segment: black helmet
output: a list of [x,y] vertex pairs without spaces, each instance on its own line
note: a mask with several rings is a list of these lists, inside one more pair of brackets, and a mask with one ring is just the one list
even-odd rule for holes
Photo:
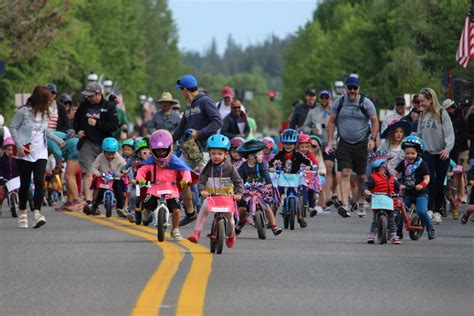
[[241,155],[245,157],[245,156],[255,154],[261,151],[266,148],[266,144],[261,141],[253,139],[246,142],[237,149],[237,152]]

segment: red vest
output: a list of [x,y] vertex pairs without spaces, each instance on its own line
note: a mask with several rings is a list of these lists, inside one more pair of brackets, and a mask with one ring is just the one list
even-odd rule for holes
[[386,175],[378,173],[379,172],[373,172],[371,175],[375,183],[375,185],[371,192],[374,193],[393,194],[395,189],[394,183],[396,179],[392,176],[388,177]]

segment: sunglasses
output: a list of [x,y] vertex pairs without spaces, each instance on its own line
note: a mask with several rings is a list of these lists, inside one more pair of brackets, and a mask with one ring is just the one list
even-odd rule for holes
[[72,105],[72,102],[70,101],[66,101],[64,102],[63,103],[63,104],[68,105]]
[[357,91],[359,88],[360,87],[354,86],[347,86],[347,90],[352,91]]
[[422,94],[429,99],[433,98],[432,97],[430,90],[427,88],[423,88],[420,90],[420,94]]
[[237,107],[232,107],[232,109],[241,109],[241,107],[239,106],[235,106]]
[[320,99],[324,100],[328,100],[329,98],[329,96],[325,95],[321,96],[320,95]]

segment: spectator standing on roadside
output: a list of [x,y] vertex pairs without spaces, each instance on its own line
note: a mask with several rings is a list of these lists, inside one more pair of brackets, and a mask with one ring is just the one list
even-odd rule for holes
[[240,101],[234,98],[231,103],[231,111],[223,120],[223,125],[220,133],[231,139],[235,137],[241,137],[245,139],[248,136],[250,129],[246,114],[242,110]]
[[309,112],[311,110],[316,106],[316,98],[317,92],[311,88],[306,90],[305,97],[305,102],[299,104],[295,106],[292,113],[290,117],[290,121],[289,126],[292,129],[297,130],[303,127],[304,123]]

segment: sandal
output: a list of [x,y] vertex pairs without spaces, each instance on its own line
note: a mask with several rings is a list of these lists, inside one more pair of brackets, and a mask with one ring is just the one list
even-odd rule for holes
[[28,228],[28,219],[27,214],[20,214],[18,218],[18,228]]

